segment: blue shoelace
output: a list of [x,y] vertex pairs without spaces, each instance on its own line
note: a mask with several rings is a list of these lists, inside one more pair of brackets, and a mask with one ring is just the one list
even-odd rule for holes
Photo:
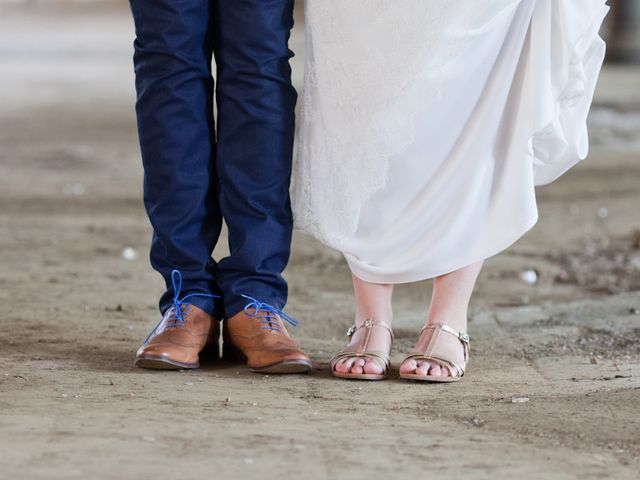
[[[191,305],[185,301],[191,297],[219,298],[219,296],[202,292],[195,292],[180,298],[180,295],[183,281],[181,271],[174,269],[171,274],[172,284],[174,294],[172,307],[173,311],[168,322],[168,327],[184,327],[186,323],[185,314],[189,314],[192,310]],[[163,317],[148,335],[144,342],[145,344],[149,339],[157,330],[164,319]]]
[[[244,312],[249,316],[261,319],[262,326],[261,329],[283,333],[277,320],[279,317],[294,327],[297,327],[300,321],[286,314],[281,310],[271,305],[262,302],[252,297],[245,295],[241,296],[251,301],[244,308]],[[255,310],[252,312],[248,311],[250,310]]]

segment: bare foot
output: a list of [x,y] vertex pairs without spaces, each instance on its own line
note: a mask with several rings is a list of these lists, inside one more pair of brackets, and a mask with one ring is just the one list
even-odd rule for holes
[[[462,371],[460,371],[455,366],[433,360],[409,357],[400,366],[400,374],[417,375],[423,377],[458,377],[462,375]],[[451,332],[441,332],[437,339],[437,349],[440,351],[439,356],[459,365],[466,363],[465,346],[456,335],[452,333],[466,330],[466,325],[464,329],[452,328]],[[433,334],[433,330],[427,329],[422,332],[418,341],[414,349],[415,352],[424,352],[433,347],[428,346],[431,342]]]
[[[446,362],[439,362],[422,358],[409,357],[400,365],[400,374],[424,377],[456,378],[461,376],[468,360],[468,335],[460,336],[460,332],[466,332],[467,326],[467,311],[470,299],[483,262],[478,262],[453,272],[435,278],[432,298],[427,319],[427,325],[432,327],[423,330],[414,350],[416,352],[437,352],[428,356],[449,360]],[[435,327],[438,325],[446,325],[446,327]],[[430,342],[433,337],[435,343]]]
[[[334,366],[334,370],[339,373],[346,374],[358,374],[381,375],[385,372],[385,364],[379,359],[372,356],[346,356],[338,361]],[[379,352],[388,356],[392,345],[392,339],[389,330],[383,326],[373,323],[370,328],[370,336],[367,351]],[[355,350],[366,341],[366,337],[369,333],[369,329],[364,326],[365,320],[355,323],[359,327],[353,335],[346,349],[350,349]]]

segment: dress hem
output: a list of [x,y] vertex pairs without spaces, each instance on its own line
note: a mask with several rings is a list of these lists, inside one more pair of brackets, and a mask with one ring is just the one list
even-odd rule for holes
[[437,271],[434,273],[414,275],[402,278],[404,276],[400,274],[379,275],[370,273],[361,268],[354,266],[347,256],[349,254],[343,254],[353,275],[365,282],[383,284],[392,284],[396,285],[401,284],[414,283],[431,279],[456,271],[480,261],[484,261],[500,253],[513,245],[527,233],[536,225],[539,217],[537,213],[532,220],[526,224],[526,226],[516,234],[508,237],[506,241],[497,243],[499,246],[488,251],[488,253],[476,256],[469,260],[457,263],[450,267]]

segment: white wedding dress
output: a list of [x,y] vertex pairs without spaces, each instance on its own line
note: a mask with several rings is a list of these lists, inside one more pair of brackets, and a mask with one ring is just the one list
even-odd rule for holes
[[606,48],[598,32],[608,9],[604,0],[306,0],[307,53],[299,149],[295,175],[294,210],[297,228],[310,233],[329,246],[343,252],[354,274],[369,282],[400,283],[436,277],[494,255],[512,244],[533,226],[538,218],[534,186],[553,181],[588,153],[586,119]]

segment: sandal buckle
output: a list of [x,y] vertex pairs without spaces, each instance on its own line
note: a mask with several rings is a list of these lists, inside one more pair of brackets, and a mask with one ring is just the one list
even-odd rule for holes
[[461,340],[465,342],[469,343],[470,339],[470,337],[468,333],[460,331],[458,335],[460,339]]
[[354,325],[348,329],[347,334],[348,337],[352,337],[353,336],[355,332],[357,327]]

